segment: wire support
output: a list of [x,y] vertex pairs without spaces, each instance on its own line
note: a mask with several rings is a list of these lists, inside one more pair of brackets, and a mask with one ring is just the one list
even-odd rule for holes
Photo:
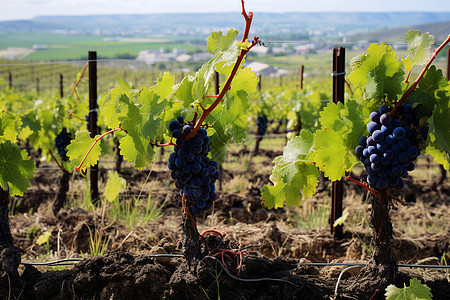
[[[28,265],[47,266],[70,265],[72,265],[76,264],[81,261],[85,261],[87,259],[79,258],[73,258],[71,259],[64,259],[47,262],[38,262],[34,263],[22,262],[19,264],[24,265]],[[162,257],[169,258],[180,258],[184,256],[180,254],[151,254],[146,256],[153,258],[158,258]]]

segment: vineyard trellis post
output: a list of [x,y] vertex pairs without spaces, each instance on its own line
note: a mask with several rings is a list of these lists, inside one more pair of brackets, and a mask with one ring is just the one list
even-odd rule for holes
[[[89,87],[89,125],[90,137],[94,139],[97,134],[97,111],[98,107],[97,100],[98,95],[97,92],[97,53],[94,51],[89,51],[88,55]],[[92,202],[95,204],[98,202],[98,163],[90,168],[90,190]]]
[[7,72],[10,74],[8,75],[9,81],[9,88],[11,89],[13,85],[12,78],[12,73],[11,72]]
[[300,89],[303,89],[303,85],[304,73],[304,66],[302,63],[300,70],[300,81],[299,86],[300,84]]
[[38,76],[36,79],[36,91],[39,96],[40,93],[40,80]]
[[63,98],[64,97],[63,88],[63,75],[64,74],[60,73],[60,98]]
[[[215,95],[219,95],[220,91],[220,76],[218,72],[216,71],[215,70],[214,81]],[[222,182],[223,170],[223,166],[222,163],[219,167],[220,176],[218,180],[219,185],[218,187],[219,191],[222,191]]]
[[[337,47],[333,49],[333,70],[332,74],[333,82],[333,102],[337,104],[339,102],[344,103],[345,79],[345,48],[341,47]],[[333,226],[335,221],[342,216],[343,204],[343,179],[336,181],[332,181],[332,201],[331,205],[330,226],[331,232],[337,240],[343,238],[343,228],[341,224],[335,227]]]

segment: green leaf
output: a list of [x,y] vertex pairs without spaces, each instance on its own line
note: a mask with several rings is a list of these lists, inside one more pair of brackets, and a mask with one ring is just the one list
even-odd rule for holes
[[427,147],[425,153],[433,156],[433,160],[443,165],[446,170],[449,170],[450,162],[450,97],[441,98],[437,104],[432,116],[428,119],[429,125],[429,130],[427,143]]
[[364,107],[353,100],[347,100],[345,106],[340,103],[329,103],[324,109],[319,120],[322,126],[320,130],[316,132],[314,144],[315,151],[312,159],[316,162],[317,167],[325,173],[325,176],[332,180],[338,180],[345,176],[345,171],[350,171],[359,161],[355,154],[355,149],[358,143],[358,138],[366,133],[365,121],[363,118],[365,111]]
[[154,139],[158,134],[158,130],[160,126],[162,119],[161,115],[167,107],[168,101],[163,98],[162,100],[158,94],[153,91],[147,89],[143,89],[140,94],[141,103],[143,103],[143,106],[141,110],[142,116],[145,121],[141,129],[142,136],[148,139]]
[[405,40],[408,45],[408,49],[410,52],[410,56],[412,56],[412,59],[410,59],[412,65],[425,65],[428,61],[430,57],[430,49],[434,42],[434,37],[429,35],[429,33],[425,33],[423,34],[419,31],[409,30],[405,36]]
[[414,279],[410,279],[410,285],[408,288],[405,283],[403,288],[398,288],[394,285],[389,285],[386,289],[385,295],[387,300],[431,300],[432,296],[430,288],[425,284],[421,284],[421,281],[416,278],[412,278]]
[[126,187],[126,181],[124,178],[120,177],[118,173],[115,171],[113,172],[109,172],[108,175],[108,179],[105,187],[104,196],[109,202],[113,202],[117,197],[122,189]]
[[16,140],[17,136],[19,133],[22,122],[20,116],[10,114],[4,111],[0,112],[0,142],[10,141],[13,142]]
[[0,185],[5,190],[9,190],[10,195],[15,195],[22,196],[25,191],[27,190],[30,185],[29,179],[33,177],[36,168],[34,160],[29,160],[27,151],[25,149],[21,151],[17,144],[7,141],[0,144]]
[[396,54],[391,47],[385,44],[380,45],[376,44],[371,44],[365,54],[352,63],[353,71],[349,76],[350,80],[356,88],[364,89],[365,93],[365,97],[368,99],[376,98],[374,99],[382,100],[386,96],[391,100],[397,100],[398,96],[396,96],[402,92],[403,71],[401,62],[397,58]]
[[311,197],[315,193],[318,182],[319,171],[312,162],[308,160],[314,142],[314,138],[313,134],[307,131],[303,130],[300,135],[289,140],[283,152],[283,156],[276,157],[273,164],[275,164],[270,179],[274,185],[270,186],[267,185],[262,188],[261,193],[262,204],[269,209],[274,208],[283,207],[284,203],[290,207],[295,205],[299,205],[304,197]]
[[77,167],[79,166],[91,147],[94,146],[81,167],[81,170],[86,170],[89,166],[93,166],[97,164],[99,157],[101,153],[100,141],[94,145],[95,140],[101,136],[97,135],[94,139],[90,137],[90,133],[87,131],[78,131],[75,135],[75,139],[71,141],[70,145],[67,146],[67,155],[69,158],[73,167]]

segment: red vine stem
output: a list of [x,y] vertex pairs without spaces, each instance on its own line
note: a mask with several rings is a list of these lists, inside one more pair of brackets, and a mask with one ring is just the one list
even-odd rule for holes
[[171,136],[170,141],[171,142],[164,144],[157,144],[156,142],[155,146],[157,147],[161,147],[174,146],[178,146],[172,142],[173,138]]
[[54,155],[51,149],[50,151],[49,149],[49,153],[54,161],[55,161],[59,168],[63,171],[65,171],[64,167],[61,165]]
[[[235,76],[245,56],[248,52],[258,41],[258,37],[255,37],[250,46],[246,49],[241,49],[240,53],[234,66],[222,90],[219,94],[216,99],[210,107],[206,108],[202,108],[203,112],[201,116],[195,125],[193,129],[189,134],[184,137],[186,141],[193,137],[202,124],[206,118],[215,108],[221,101],[225,95],[227,91],[231,88],[231,83]],[[244,33],[242,38],[242,42],[248,41],[248,36],[253,17],[253,12],[246,13],[244,5],[244,0],[242,0],[242,13],[241,13],[244,17],[246,23]]]
[[345,179],[353,182],[368,190],[369,191],[375,196],[379,195],[379,192],[372,189],[367,185],[367,183],[360,181],[358,181],[350,176],[346,176]]
[[433,54],[427,64],[422,71],[418,77],[408,90],[405,93],[399,101],[391,112],[391,114],[394,114],[406,99],[415,89],[419,82],[423,77],[430,66],[431,64],[437,56],[437,55],[450,41],[450,34],[447,38],[438,48],[434,50]]
[[[87,68],[89,63],[86,63],[86,64],[83,69],[80,77],[76,83],[70,95],[70,96],[74,96],[73,95],[76,90],[76,89],[84,76],[84,74]],[[79,99],[78,95],[77,93],[77,98]]]
[[121,128],[120,124],[119,123],[119,128],[114,129],[107,132],[103,134],[94,140],[94,142],[88,151],[85,155],[83,159],[78,167],[76,167],[76,171],[79,171],[84,163],[86,159],[89,155],[93,148],[96,144],[99,141],[104,137],[107,135],[117,131],[125,131],[125,130]]

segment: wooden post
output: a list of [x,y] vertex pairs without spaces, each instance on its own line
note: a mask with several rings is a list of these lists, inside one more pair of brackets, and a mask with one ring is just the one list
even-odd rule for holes
[[[345,79],[345,48],[341,47],[337,47],[333,49],[333,74],[332,72],[333,80],[333,102],[337,104],[337,102],[344,103]],[[343,180],[342,180],[332,182],[332,202],[331,206],[330,227],[332,233],[336,239],[341,239],[343,236],[343,230],[342,225],[337,226],[333,227],[334,222],[340,217],[342,216],[343,206]]]
[[64,97],[63,88],[63,75],[61,72],[60,77],[60,98],[63,98]]
[[40,92],[40,79],[38,78],[36,78],[36,89],[38,96]]
[[9,72],[9,88],[11,89],[13,85],[12,80],[12,74],[13,73]]
[[304,71],[304,66],[302,63],[300,70],[300,89],[303,89],[303,85]]
[[[88,56],[89,64],[88,62],[89,80],[89,125],[90,137],[93,138],[97,135],[97,111],[98,107],[97,102],[98,95],[97,94],[97,53],[94,51],[89,51]],[[97,205],[98,201],[98,164],[90,168],[90,189],[92,202]]]
[[[214,81],[215,95],[219,95],[220,91],[220,77],[218,72],[216,71],[215,70],[214,77]],[[223,174],[223,165],[220,165],[219,168],[220,175],[218,185],[218,190],[221,191],[222,191],[223,181],[222,182]]]
[[257,86],[257,88],[259,92],[261,91],[262,81],[262,74],[259,74],[258,78],[259,76],[259,78]]

